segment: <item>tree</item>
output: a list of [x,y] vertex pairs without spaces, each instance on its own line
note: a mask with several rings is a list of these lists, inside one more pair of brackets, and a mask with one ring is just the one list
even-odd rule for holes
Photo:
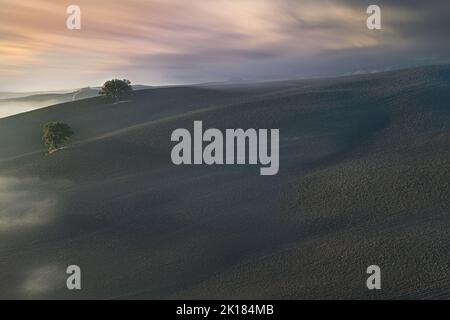
[[133,89],[132,90],[131,82],[128,80],[124,79],[122,80],[118,79],[114,79],[105,82],[100,92],[99,93],[103,96],[112,98],[116,100],[116,102],[120,101],[120,99],[124,96],[129,95],[131,94]]
[[58,145],[69,139],[74,133],[71,127],[67,124],[63,122],[57,121],[52,121],[54,122],[49,122],[43,126],[43,136],[42,140],[48,148],[49,152],[54,151],[58,149]]

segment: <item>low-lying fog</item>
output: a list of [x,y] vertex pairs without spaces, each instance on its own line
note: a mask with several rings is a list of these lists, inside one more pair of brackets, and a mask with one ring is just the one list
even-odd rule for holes
[[4,177],[0,176],[0,233],[15,231],[17,228],[30,227],[47,223],[52,217],[52,213],[57,204],[57,197],[51,192],[52,186],[38,178],[24,178],[20,179],[9,177]]
[[54,99],[43,101],[32,101],[32,100],[24,102],[12,100],[3,100],[5,101],[0,100],[0,118],[8,117],[17,114],[26,112],[45,107],[62,102],[62,101],[58,99]]

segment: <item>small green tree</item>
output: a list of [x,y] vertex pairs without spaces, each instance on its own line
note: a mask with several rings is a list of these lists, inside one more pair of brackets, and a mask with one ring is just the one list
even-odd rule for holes
[[99,94],[103,96],[112,98],[116,100],[116,102],[121,101],[119,100],[123,97],[131,94],[133,89],[132,90],[131,82],[128,80],[124,79],[122,80],[118,79],[114,79],[105,82]]
[[49,152],[57,150],[59,145],[70,138],[74,133],[71,127],[67,124],[63,122],[56,121],[46,123],[43,127],[43,141],[47,147]]

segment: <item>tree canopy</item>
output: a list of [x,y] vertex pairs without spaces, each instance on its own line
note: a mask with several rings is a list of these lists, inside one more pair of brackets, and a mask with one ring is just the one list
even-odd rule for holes
[[48,148],[49,152],[53,151],[58,149],[58,145],[69,139],[74,133],[71,127],[67,124],[63,122],[59,121],[53,121],[46,123],[43,127],[43,136],[42,140]]
[[132,90],[131,82],[128,80],[124,79],[122,80],[118,79],[114,79],[105,82],[100,92],[100,95],[112,98],[118,101],[125,96],[129,95],[131,94],[133,89]]

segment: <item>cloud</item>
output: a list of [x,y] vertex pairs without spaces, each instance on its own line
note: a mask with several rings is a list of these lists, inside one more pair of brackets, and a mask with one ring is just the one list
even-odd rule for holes
[[[225,79],[230,76],[263,80],[268,77],[336,73],[344,67],[351,70],[351,59],[344,60],[342,54],[347,51],[352,56],[372,50],[384,56],[395,64],[405,63],[405,58],[414,61],[432,55],[442,59],[448,59],[449,7],[447,0],[416,1],[378,1],[382,9],[383,30],[378,32],[370,31],[365,27],[366,9],[372,1],[360,0],[215,0],[214,3],[202,0],[183,1],[179,0],[124,0],[120,1],[100,0],[78,0],[82,15],[82,31],[70,31],[65,28],[66,3],[47,0],[4,0],[0,8],[0,70],[5,76],[0,81],[0,91],[4,87],[30,90],[78,86],[95,85],[112,76],[128,77],[133,81],[158,84]],[[317,72],[308,71],[313,64]],[[358,55],[358,60],[363,64],[363,57]],[[326,69],[320,67],[322,63],[327,65]]]

